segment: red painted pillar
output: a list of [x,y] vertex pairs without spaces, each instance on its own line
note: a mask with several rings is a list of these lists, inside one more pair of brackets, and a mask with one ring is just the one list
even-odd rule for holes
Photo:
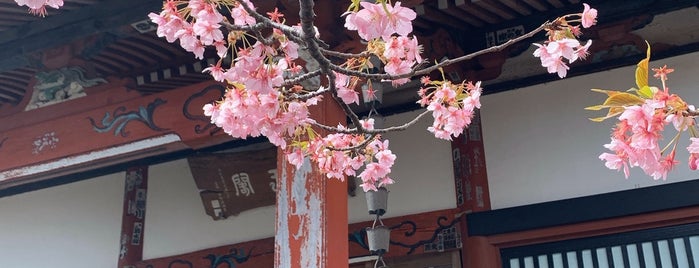
[[[283,154],[280,149],[278,156],[277,202],[276,221],[275,250],[275,267],[286,268],[329,268],[348,267],[348,217],[347,190],[346,181],[341,181],[334,179],[328,179],[306,158],[302,167],[297,170],[285,160]],[[345,123],[345,115],[330,97],[326,96],[325,100],[311,112],[318,122],[328,125],[336,125],[341,122]]]
[[478,268],[483,267],[494,268],[501,267],[500,257],[498,249],[489,243],[486,237],[478,236],[471,237],[465,237],[463,245],[464,251],[462,255],[463,267],[471,267]]
[[121,234],[120,239],[120,252],[118,260],[118,268],[134,267],[135,263],[142,260],[143,254],[143,241],[145,225],[146,200],[148,180],[148,167],[139,167],[129,168],[126,172]]
[[453,140],[451,144],[454,169],[454,174],[457,203],[457,207],[462,211],[467,213],[488,210],[490,210],[490,203],[484,147],[481,126],[480,114],[477,109],[472,122],[463,134]]
[[[477,109],[475,115],[469,128],[465,130],[463,134],[452,141],[452,151],[457,207],[460,212],[468,213],[487,210],[491,209],[489,194],[488,182],[482,133],[480,113]],[[462,261],[463,267],[499,267],[499,255],[490,251],[498,251],[484,241],[485,237],[468,237],[467,225],[464,214],[464,219],[461,224],[461,233],[463,248]]]

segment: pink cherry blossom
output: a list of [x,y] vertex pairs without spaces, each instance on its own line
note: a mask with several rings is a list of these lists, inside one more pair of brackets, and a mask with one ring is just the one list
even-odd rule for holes
[[401,2],[395,2],[395,5],[386,4],[386,10],[381,3],[360,2],[362,9],[355,13],[350,13],[346,14],[345,27],[349,30],[356,30],[361,38],[365,40],[370,40],[381,37],[384,40],[389,40],[393,34],[397,34],[401,36],[406,36],[412,32],[412,21],[416,18],[417,14],[413,10],[401,6]]
[[298,44],[292,41],[286,40],[285,40],[280,43],[280,47],[289,60],[294,60],[298,58],[299,56],[298,52],[299,46]]
[[214,44],[214,42],[223,40],[223,34],[218,23],[205,20],[197,20],[193,25],[193,32],[198,35],[201,43],[206,46]]
[[252,25],[256,23],[256,20],[244,9],[242,5],[246,5],[252,9],[256,9],[255,8],[251,1],[247,0],[243,0],[238,2],[236,6],[231,9],[231,15],[233,19],[235,25]]
[[382,35],[383,40],[388,40],[393,33],[395,33],[401,36],[406,36],[411,33],[413,29],[412,22],[417,16],[416,12],[411,9],[407,8],[401,6],[401,2],[397,1],[394,6],[388,5],[387,6],[388,11],[386,27]]
[[213,45],[216,48],[217,54],[219,57],[219,58],[223,58],[227,55],[228,51],[228,47],[226,42],[223,40],[216,40]]
[[208,72],[211,74],[215,81],[223,82],[225,78],[224,75],[224,71],[220,64],[221,64],[220,60],[216,65],[212,65],[209,67],[205,68],[202,72]]
[[293,165],[298,169],[302,166],[304,160],[304,156],[301,150],[297,148],[290,153],[286,154],[288,162]]
[[566,38],[550,42],[547,44],[546,49],[549,54],[554,57],[562,57],[570,60],[574,57],[575,53],[575,49],[580,45],[579,41],[575,39]]
[[348,88],[349,80],[349,76],[339,73],[335,73],[336,78],[335,83],[336,89],[337,87],[337,92],[338,96],[342,99],[344,103],[349,104],[354,103],[359,104],[359,98],[358,94],[354,89]]
[[191,51],[194,55],[196,59],[202,59],[204,58],[205,46],[199,42],[196,42],[193,47]]
[[[191,13],[198,21],[206,21],[212,24],[217,24],[223,21],[223,17],[218,11],[213,3],[206,3],[200,0],[195,1],[190,1],[188,7],[192,8]],[[198,2],[198,3],[193,6],[193,2]]]
[[20,6],[28,6],[30,14],[37,15],[43,17],[47,14],[46,7],[47,6],[57,9],[64,5],[63,0],[14,0]]
[[533,53],[534,56],[540,58],[543,67],[545,67],[549,64],[547,63],[551,61],[554,56],[549,53],[546,46],[537,43],[533,43],[533,45],[537,46],[537,48]]
[[360,120],[360,122],[363,128],[367,130],[372,130],[374,129],[374,125],[375,121],[374,118],[367,118],[369,119]]
[[605,161],[605,166],[610,169],[616,170],[620,170],[623,168],[626,179],[629,175],[629,169],[628,165],[625,160],[618,155],[616,154],[604,153],[599,156],[599,159]]
[[675,160],[675,151],[673,150],[664,158],[660,160],[659,165],[655,172],[653,174],[654,179],[661,179],[661,177],[664,181],[667,177],[668,172],[672,170],[672,169],[680,162]]
[[687,149],[690,154],[689,163],[690,170],[691,169],[696,171],[699,165],[699,138],[693,137],[689,139],[691,142]]
[[699,154],[691,154],[689,158],[689,168],[692,170],[697,170],[697,168],[699,165]]
[[547,67],[547,71],[550,73],[557,73],[560,78],[562,78],[566,76],[569,69],[569,66],[560,58],[556,58],[551,61]]
[[[538,47],[534,52],[533,55],[540,58],[542,67],[546,67],[549,73],[557,73],[561,78],[565,77],[569,68],[566,63],[562,61],[560,50],[558,45],[554,45],[550,51],[548,47],[543,45],[534,43],[534,45]],[[553,54],[549,51],[557,52]]]
[[473,110],[475,108],[481,109],[480,97],[482,93],[482,88],[480,87],[481,83],[481,81],[479,81],[474,84],[472,82],[468,82],[466,86],[469,91],[469,96],[464,99],[463,103],[465,107],[473,107],[469,109]]
[[178,37],[176,36],[179,31],[186,27],[189,24],[181,18],[178,13],[172,13],[167,10],[163,10],[160,14],[151,13],[148,15],[152,22],[159,26],[157,27],[156,33],[158,37],[165,37],[167,41],[171,43],[176,41]]
[[581,23],[584,28],[588,28],[596,24],[597,13],[597,9],[591,8],[588,4],[584,3],[583,4],[584,8],[583,12],[581,16]]
[[589,47],[591,46],[592,42],[591,40],[588,40],[585,45],[579,46],[575,51],[572,58],[570,60],[571,63],[577,60],[578,59],[586,59],[586,58],[589,54]]
[[[392,58],[384,67],[384,71],[388,74],[396,76],[406,74],[412,72],[412,63],[407,61],[395,58]],[[391,80],[393,86],[398,86],[406,83],[410,81],[409,77]]]
[[699,138],[695,137],[691,137],[693,138],[690,138],[690,144],[687,148],[688,152],[691,154],[699,154]]
[[655,109],[651,106],[645,104],[641,106],[637,105],[626,107],[623,113],[619,116],[619,120],[626,120],[632,128],[648,129],[650,121],[652,121],[655,111]]
[[388,22],[386,18],[386,13],[380,4],[376,4],[367,2],[361,2],[360,5],[364,8],[357,12],[346,16],[345,28],[352,30],[356,30],[360,37],[365,40],[371,40],[383,36],[383,33],[387,27]]

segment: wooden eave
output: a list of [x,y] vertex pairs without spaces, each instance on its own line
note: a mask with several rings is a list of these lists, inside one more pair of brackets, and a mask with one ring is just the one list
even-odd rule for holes
[[[31,134],[32,125],[50,124],[63,117],[81,118],[94,117],[122,106],[132,109],[150,104],[155,96],[166,96],[180,100],[203,89],[199,83],[211,80],[201,72],[214,58],[212,52],[207,52],[204,60],[196,60],[176,44],[171,44],[156,36],[155,31],[138,32],[132,23],[146,23],[148,12],[158,12],[162,1],[122,0],[118,1],[86,0],[67,0],[64,8],[57,10],[50,9],[47,18],[33,17],[11,0],[0,1],[0,23],[0,162],[13,152],[8,152],[13,138],[8,135],[24,129]],[[415,22],[415,34],[426,47],[426,57],[432,61],[483,49],[489,45],[488,38],[504,31],[531,30],[547,20],[563,14],[582,10],[582,4],[576,0],[406,0],[403,5],[415,8],[419,14]],[[585,36],[606,45],[614,45],[621,41],[640,46],[643,42],[631,32],[650,23],[655,15],[688,8],[696,8],[699,1],[680,0],[604,1],[588,1],[600,10],[599,26],[589,31]],[[27,112],[23,110],[31,96],[35,73],[70,65],[77,65],[86,69],[88,77],[105,77],[110,84],[93,90],[99,101],[86,101],[83,108],[74,107],[80,100],[74,100],[53,108],[43,108]],[[486,94],[557,79],[555,75],[535,73],[516,79],[499,79],[503,64],[523,54],[531,45],[527,42],[512,47],[502,52],[478,58],[449,68],[463,78],[485,80]],[[337,19],[347,6],[340,1],[316,1],[327,12],[319,13],[318,23],[322,35],[331,46],[344,51],[355,50],[360,43],[356,34],[342,30],[343,20]],[[406,91],[415,89],[414,83],[407,87],[386,90],[380,112],[386,114],[415,109],[416,94]],[[642,56],[631,54],[623,57],[595,62],[573,68],[572,76],[635,63]],[[176,152],[193,152],[224,141],[218,138],[217,142],[201,142],[204,136],[191,135],[196,145],[185,139],[181,141],[184,146],[169,146],[166,150],[142,155],[141,158]],[[663,40],[650,40],[660,51],[654,55],[668,56],[699,50],[699,39],[680,46],[663,45]],[[70,151],[68,155],[56,154],[49,159],[27,158],[24,167],[105,148],[105,144],[95,143],[78,151]],[[19,176],[37,185],[54,178],[92,169],[89,163],[75,170],[64,170],[55,174],[45,173],[35,176]],[[274,6],[279,6],[290,21],[294,21],[295,6],[292,0],[265,1],[258,9],[269,10]],[[137,160],[140,156],[131,156],[112,161],[103,160],[98,167],[102,168]],[[112,137],[108,146],[123,145],[136,139],[116,141]],[[140,128],[141,139],[159,136]],[[0,189],[17,189],[23,184],[16,181]],[[169,125],[173,133],[191,130],[189,125],[182,129]],[[610,33],[623,38],[611,40]],[[14,169],[23,166],[15,163],[9,168]],[[366,107],[355,107],[360,111]]]

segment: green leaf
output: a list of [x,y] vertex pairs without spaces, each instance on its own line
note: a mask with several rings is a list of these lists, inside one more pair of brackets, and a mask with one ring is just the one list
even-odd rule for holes
[[594,122],[601,122],[609,118],[611,118],[621,114],[623,111],[616,112],[612,114],[610,109],[610,113],[607,115],[603,117],[590,118],[588,119]]
[[596,122],[600,122],[612,117],[616,116],[620,114],[624,111],[626,106],[630,106],[643,104],[645,102],[643,98],[631,93],[611,90],[593,89],[593,91],[603,93],[609,96],[601,105],[596,105],[584,108],[587,110],[593,110],[595,111],[605,109],[609,109],[609,110],[606,116],[594,118],[590,118],[590,120]]
[[609,96],[615,95],[623,92],[617,90],[613,90],[595,89],[591,89],[591,91],[605,94]]
[[619,94],[612,95],[602,104],[604,105],[615,106],[626,106],[639,105],[644,103],[645,101],[641,98],[633,94],[624,92],[619,92]]
[[597,111],[608,108],[610,108],[610,106],[604,105],[596,105],[587,107],[583,108],[586,110],[590,110]]
[[648,72],[649,66],[648,68],[650,58],[651,50],[650,44],[646,41],[647,47],[647,53],[646,58],[640,61],[637,65],[636,74],[635,72],[636,83],[638,88],[641,89],[648,86]]
[[306,128],[306,130],[309,140],[314,140],[316,138],[316,134],[314,130],[310,127],[310,126]]
[[649,99],[653,98],[654,93],[655,93],[652,89],[652,88],[646,85],[636,92],[638,95],[644,98]]

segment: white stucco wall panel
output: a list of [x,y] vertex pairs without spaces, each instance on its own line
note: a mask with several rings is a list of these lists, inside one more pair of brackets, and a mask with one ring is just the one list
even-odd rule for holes
[[274,226],[275,209],[271,206],[245,211],[236,216],[224,220],[214,221],[210,216],[206,214],[197,188],[188,166],[186,159],[182,159],[149,167],[149,188],[147,204],[144,246],[144,259],[149,259],[185,253],[203,249],[252,240],[270,237],[274,235]]
[[115,267],[119,252],[119,233],[121,226],[122,201],[124,184],[124,173],[119,173],[83,181],[8,197],[0,198],[0,252],[0,267],[7,268],[46,267],[86,268],[103,267]]

